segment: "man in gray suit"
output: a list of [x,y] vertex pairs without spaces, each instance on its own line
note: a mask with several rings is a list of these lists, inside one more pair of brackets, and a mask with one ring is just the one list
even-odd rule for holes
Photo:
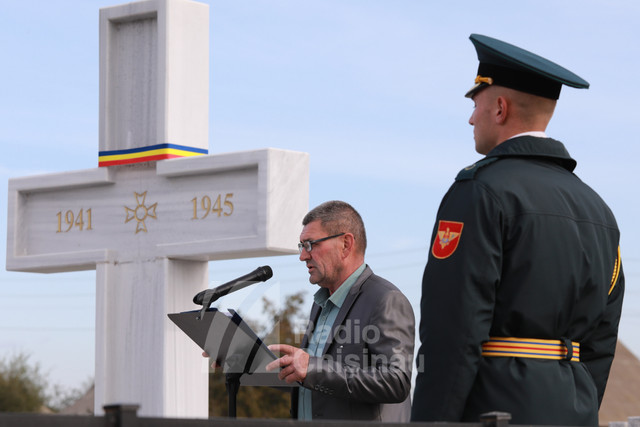
[[365,264],[366,235],[362,218],[352,206],[342,201],[329,201],[315,208],[305,216],[299,245],[301,261],[305,262],[310,276],[308,281],[321,287],[315,294],[309,323],[300,348],[282,344],[273,345],[269,348],[283,355],[266,367],[270,370],[280,367],[279,377],[289,383],[296,382],[301,386],[292,393],[292,417],[303,420],[320,419],[344,419],[401,422],[410,421],[410,394],[414,339],[414,314],[409,301],[393,284],[373,273],[370,267]]

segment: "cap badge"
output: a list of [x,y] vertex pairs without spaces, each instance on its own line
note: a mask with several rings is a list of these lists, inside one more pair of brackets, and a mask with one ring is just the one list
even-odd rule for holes
[[489,85],[492,85],[493,83],[493,79],[490,77],[484,77],[480,75],[478,75],[475,79],[475,84],[478,84],[485,83]]

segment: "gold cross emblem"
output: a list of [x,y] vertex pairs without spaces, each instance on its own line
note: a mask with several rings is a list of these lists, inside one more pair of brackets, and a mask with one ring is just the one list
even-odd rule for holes
[[148,217],[155,219],[157,219],[156,211],[157,203],[147,207],[145,202],[147,191],[141,194],[134,192],[136,200],[137,206],[133,209],[125,206],[126,217],[125,224],[135,219],[137,221],[136,230],[136,234],[141,231],[147,232],[145,221]]

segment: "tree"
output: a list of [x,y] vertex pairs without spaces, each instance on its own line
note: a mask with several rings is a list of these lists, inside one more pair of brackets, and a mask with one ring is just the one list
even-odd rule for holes
[[[88,378],[79,388],[70,388],[58,385],[52,386],[47,398],[47,406],[56,413],[65,411],[93,389],[94,385],[93,378]],[[89,413],[93,414],[93,406],[90,408],[85,408],[85,413]]]
[[29,356],[22,354],[18,354],[8,360],[4,359],[0,360],[0,412],[39,412],[46,404],[47,397],[46,394],[47,382],[45,377],[40,373],[40,369],[38,364],[31,366],[28,362]]
[[[266,298],[262,298],[264,315],[269,319],[273,319],[273,323],[269,325],[259,324],[255,320],[245,319],[257,334],[267,344],[282,343],[300,346],[303,331],[299,326],[302,320],[301,307],[304,302],[304,293],[301,292],[287,297],[285,306],[281,309],[275,308],[272,302]],[[241,386],[238,394],[236,409],[238,417],[259,418],[290,418],[290,396],[288,392],[268,387]],[[228,416],[228,398],[225,383],[225,376],[219,368],[210,374],[209,383],[209,416]]]
[[30,355],[20,353],[9,358],[0,359],[0,412],[52,412],[56,413],[65,408],[84,395],[92,385],[92,379],[80,388],[69,388],[58,385],[50,385],[46,375],[41,372],[39,364],[29,362]]

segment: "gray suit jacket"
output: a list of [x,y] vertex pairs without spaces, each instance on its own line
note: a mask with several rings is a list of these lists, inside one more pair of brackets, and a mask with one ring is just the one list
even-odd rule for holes
[[[311,357],[306,377],[302,386],[312,390],[312,414],[314,419],[343,419],[409,422],[411,408],[410,395],[415,323],[413,310],[408,300],[393,284],[378,276],[367,267],[352,287],[339,312],[324,348],[322,357]],[[301,347],[306,348],[321,310],[315,302],[311,311],[310,320]],[[292,396],[292,416],[297,419],[298,399],[298,390],[294,389]]]

